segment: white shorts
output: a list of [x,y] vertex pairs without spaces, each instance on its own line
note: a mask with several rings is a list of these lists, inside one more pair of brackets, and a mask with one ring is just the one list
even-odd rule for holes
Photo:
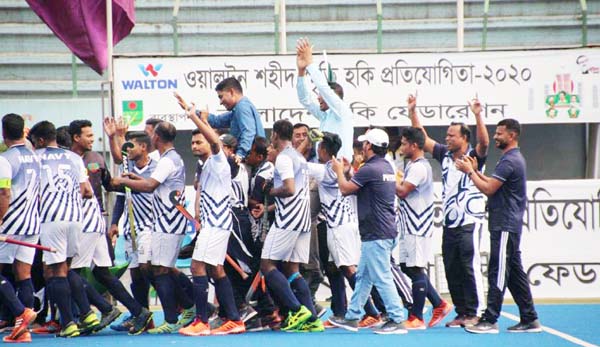
[[161,232],[155,232],[153,231],[151,235],[151,255],[150,253],[151,264],[155,266],[160,266],[172,268],[174,267],[185,235],[181,234],[169,234]]
[[329,251],[329,261],[333,261],[335,263],[336,267],[357,265],[360,258],[361,249],[360,251],[361,243],[358,225],[354,224],[345,224],[337,227],[327,229],[327,244]]
[[97,233],[81,233],[79,238],[80,242],[80,246],[78,254],[73,258],[70,269],[75,269],[91,267],[93,265],[101,267],[110,267],[113,265],[110,256],[107,242],[105,234]]
[[399,263],[405,263],[407,267],[414,267],[427,268],[431,253],[432,238],[406,234],[405,233],[403,242],[401,243],[399,259]]
[[[34,259],[36,250],[35,248],[23,246],[12,244],[5,242],[0,242],[0,264],[13,264],[15,260],[31,265]],[[35,235],[2,235],[12,239],[22,241],[34,244],[37,244],[40,236],[39,233]]]
[[223,265],[226,255],[231,231],[213,227],[208,227],[201,230],[196,241],[192,259],[198,261],[215,266],[219,265]]
[[68,258],[72,258],[78,254],[79,248],[79,240],[82,233],[82,224],[79,222],[70,222],[61,221],[57,222],[53,222],[41,223],[40,230],[40,236],[41,244],[45,246],[54,248],[58,251],[54,253],[48,252],[43,252],[43,262],[49,265],[65,262]]
[[309,260],[310,243],[311,233],[307,231],[303,233],[299,231],[279,229],[272,225],[264,242],[261,257],[263,259],[307,264]]
[[130,237],[125,240],[125,253],[126,259],[129,263],[128,268],[138,268],[139,264],[143,264],[147,263],[151,261],[151,247],[152,233],[149,229],[148,231],[140,232],[137,233],[137,250],[135,253],[133,250],[131,239]]

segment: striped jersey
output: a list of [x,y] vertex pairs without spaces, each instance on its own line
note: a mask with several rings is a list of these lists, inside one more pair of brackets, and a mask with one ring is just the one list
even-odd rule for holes
[[106,231],[106,222],[103,216],[98,200],[95,196],[91,198],[82,198],[82,205],[83,219],[82,224],[83,226],[82,231],[85,233],[99,233],[104,234]]
[[184,234],[187,226],[187,221],[183,214],[178,211],[175,205],[171,203],[169,196],[172,191],[178,191],[181,193],[179,197],[179,202],[182,206],[185,201],[185,170],[183,161],[174,148],[170,148],[162,154],[162,155],[150,177],[161,184],[154,190],[153,196],[154,232],[160,232],[172,234]]
[[[440,144],[436,144],[433,151],[433,157],[441,163],[443,188],[442,195],[444,210],[444,227],[453,228],[478,222],[482,222],[485,215],[485,195],[479,191],[467,174],[457,169],[453,159],[452,152],[448,151],[446,146]],[[482,171],[487,157],[478,157],[475,149],[470,147],[467,151],[468,155],[476,157],[478,162],[479,170]]]
[[350,223],[358,223],[352,207],[350,198],[342,195],[339,189],[337,177],[332,168],[331,160],[325,164],[308,163],[310,175],[318,182],[318,188],[321,211],[325,217],[328,227],[331,228]]
[[2,219],[2,224],[0,227],[0,234],[13,235],[32,235],[39,234],[39,195],[40,187],[39,183],[40,167],[39,159],[35,153],[29,149],[23,144],[19,144],[10,147],[8,150],[0,155],[0,188],[10,189],[11,194],[8,208]]
[[233,224],[231,208],[231,197],[230,195],[232,187],[231,171],[227,158],[222,149],[216,154],[212,154],[204,163],[199,183],[201,190],[200,196],[201,222],[202,227],[215,227],[227,230],[233,230]]
[[[133,215],[134,215],[134,226],[136,233],[147,231],[151,231],[154,220],[153,208],[152,203],[154,194],[150,193],[131,191]],[[148,156],[149,161],[144,167],[138,168],[133,160],[128,161],[128,165],[129,172],[146,179],[151,177],[157,165],[157,162]],[[131,234],[128,211],[128,202],[125,200],[124,213],[122,214],[124,237],[129,238]]]
[[311,219],[310,210],[309,187],[309,174],[306,159],[290,145],[279,153],[276,159],[273,184],[275,188],[281,187],[286,179],[294,178],[295,191],[293,195],[289,197],[275,197],[275,227],[286,230],[295,230],[303,232],[310,232]]
[[239,209],[248,207],[248,202],[249,180],[248,173],[244,164],[240,164],[239,167],[238,174],[232,179],[231,192],[231,206]]
[[432,236],[433,232],[434,194],[433,185],[432,170],[428,161],[422,157],[408,163],[405,168],[405,172],[404,181],[414,185],[415,189],[409,193],[407,197],[400,200],[400,222],[403,232],[413,235],[428,237]]
[[[271,180],[273,179],[274,171],[274,164],[268,161],[264,161],[256,170],[250,181],[250,191],[254,198],[254,194],[256,186],[256,182],[258,177],[262,178],[262,181]],[[264,197],[261,196],[260,199],[256,199],[261,203],[263,203]],[[262,187],[259,187],[260,191],[262,191]]]
[[40,213],[41,223],[62,221],[69,222],[82,222],[82,210],[80,184],[88,181],[87,174],[82,158],[78,155],[71,151],[56,147],[46,147],[35,151],[41,159],[41,171],[40,175],[41,189]]

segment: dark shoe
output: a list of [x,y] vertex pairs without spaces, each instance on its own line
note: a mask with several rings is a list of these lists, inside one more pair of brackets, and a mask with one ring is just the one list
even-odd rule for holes
[[132,325],[129,331],[129,335],[138,335],[145,331],[152,320],[153,313],[144,307],[138,316],[134,317],[132,321]]
[[96,332],[103,330],[104,328],[108,326],[112,323],[117,319],[119,318],[122,313],[117,307],[113,307],[112,310],[107,313],[102,313],[99,325],[94,328],[93,331]]
[[461,325],[463,328],[468,327],[470,327],[475,325],[478,323],[479,323],[480,318],[476,316],[469,316],[465,317],[462,324]]
[[538,320],[537,319],[533,321],[528,323],[519,322],[518,324],[517,324],[508,328],[507,329],[508,332],[517,333],[538,333],[543,331],[542,327]]
[[328,320],[331,324],[339,328],[343,328],[343,329],[355,332],[359,331],[358,330],[358,328],[359,320],[346,320],[345,318],[341,317],[331,316]]
[[95,330],[100,326],[100,322],[97,317],[95,312],[91,309],[87,314],[80,318],[80,320],[78,324],[78,328],[80,335],[88,335],[99,330]]
[[384,334],[382,335],[391,334],[406,334],[408,331],[405,327],[403,323],[399,323],[392,321],[394,320],[390,320],[387,322],[382,326],[378,328],[373,329],[373,332],[377,334]]
[[327,311],[327,309],[319,304],[315,304],[314,306],[317,317],[321,318]]
[[256,310],[255,310],[249,305],[243,305],[239,310],[240,320],[244,322],[244,323],[248,321],[252,318],[256,316],[258,314]]
[[264,327],[261,318],[257,316],[255,316],[246,321],[245,323],[247,332],[253,332],[260,331],[268,329],[268,327]]
[[464,327],[463,324],[464,324],[465,316],[463,315],[457,315],[454,319],[446,323],[445,326],[449,328],[457,328]]
[[110,329],[121,332],[125,331],[129,331],[130,329],[133,325],[133,321],[134,317],[132,316],[128,316],[119,323],[117,323],[110,325]]
[[495,334],[499,333],[498,324],[496,323],[491,323],[485,320],[486,319],[481,319],[478,323],[474,325],[469,327],[465,327],[465,331],[476,334]]

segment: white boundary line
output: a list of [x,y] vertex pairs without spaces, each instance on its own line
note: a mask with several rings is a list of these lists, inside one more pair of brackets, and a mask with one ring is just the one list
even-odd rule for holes
[[[543,325],[543,331],[559,337],[564,339],[575,344],[585,347],[597,347],[599,346],[582,340],[575,337],[559,331],[548,327]],[[501,315],[505,317],[514,321],[518,322],[521,320],[518,316],[505,312],[501,312]]]

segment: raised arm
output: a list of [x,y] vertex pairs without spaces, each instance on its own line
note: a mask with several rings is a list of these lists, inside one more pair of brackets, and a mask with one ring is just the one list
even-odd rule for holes
[[421,124],[416,112],[417,96],[410,94],[407,100],[407,105],[409,114],[409,118],[411,121],[411,126],[422,129],[425,136],[425,140],[424,149],[425,152],[433,153],[433,150],[436,143],[434,140],[429,137],[425,129]]
[[211,152],[216,155],[221,149],[221,143],[218,135],[208,122],[207,122],[202,119],[206,119],[206,115],[208,114],[208,110],[204,110],[200,112],[201,117],[197,116],[195,105],[193,104],[186,112],[186,114],[191,121],[195,124],[204,136],[211,146]]
[[125,141],[124,137],[122,138],[117,135],[117,129],[116,120],[112,117],[106,117],[103,122],[104,131],[107,136],[109,140],[109,146],[110,150],[114,163],[118,165],[122,163],[123,160],[121,150],[121,146]]
[[481,158],[487,156],[487,152],[489,147],[489,135],[485,123],[483,122],[481,114],[482,108],[480,101],[476,98],[469,102],[470,107],[475,116],[476,122],[477,142],[476,149],[477,155]]

